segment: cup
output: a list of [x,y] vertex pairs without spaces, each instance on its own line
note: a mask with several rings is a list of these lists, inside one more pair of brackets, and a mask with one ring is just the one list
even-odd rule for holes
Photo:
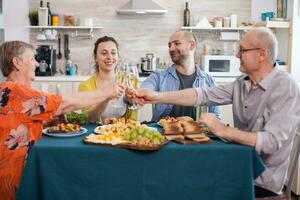
[[69,74],[72,75],[76,75],[77,71],[77,65],[72,65],[74,66],[70,66],[69,69]]
[[223,20],[223,27],[230,27],[230,17],[224,17]]
[[46,60],[42,60],[39,64],[39,71],[42,72],[46,72],[46,70],[48,66],[48,64],[44,61]]
[[46,37],[47,38],[51,37],[52,33],[52,30],[51,29],[47,29],[43,31],[43,32]]
[[218,17],[216,18],[214,18],[214,27],[218,28],[222,28],[223,25],[222,18]]
[[52,14],[52,18],[51,16],[52,20],[51,18],[52,24],[52,26],[58,26],[59,24],[59,18],[58,14]]
[[265,12],[261,14],[261,20],[264,21],[268,21],[274,18],[275,17],[275,13],[273,12]]
[[43,34],[39,34],[36,36],[36,40],[46,40],[47,39],[45,35]]
[[233,14],[231,14],[230,17],[230,27],[232,28],[236,28],[237,26],[237,15]]

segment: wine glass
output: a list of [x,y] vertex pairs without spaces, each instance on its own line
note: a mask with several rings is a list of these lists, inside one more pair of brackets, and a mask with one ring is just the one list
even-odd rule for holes
[[[129,66],[128,64],[127,75],[127,85],[128,89],[134,92],[140,87],[139,75],[138,70],[136,65],[130,64]],[[129,107],[129,108],[134,110],[138,108],[136,104],[133,104],[133,105]]]
[[[116,85],[123,85],[125,86],[127,84],[126,79],[127,78],[126,76],[128,68],[128,64],[124,63],[123,65],[118,65],[115,70],[115,75],[114,80]],[[112,106],[115,108],[120,109],[125,107],[120,101],[119,99],[113,99],[112,102]]]
[[125,63],[122,65],[117,66],[116,70],[115,71],[115,83],[119,85],[123,85],[125,86],[127,84],[126,79],[127,77],[126,76],[128,69],[128,65],[129,64]]

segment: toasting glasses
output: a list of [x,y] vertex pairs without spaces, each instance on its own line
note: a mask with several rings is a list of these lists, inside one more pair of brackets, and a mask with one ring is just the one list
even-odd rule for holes
[[[125,85],[123,86],[127,85],[126,78],[128,69],[128,65],[126,64],[122,65],[118,65],[115,70],[115,83],[118,85]],[[112,104],[115,109],[116,108],[120,109],[126,107],[118,100],[120,99],[115,99],[110,101],[112,101]]]
[[[126,72],[127,76],[127,85],[128,89],[133,91],[134,93],[140,86],[139,75],[138,70],[136,65],[130,64],[129,66],[128,64],[127,74]],[[138,109],[138,108],[136,104],[134,104],[128,108],[132,109]]]

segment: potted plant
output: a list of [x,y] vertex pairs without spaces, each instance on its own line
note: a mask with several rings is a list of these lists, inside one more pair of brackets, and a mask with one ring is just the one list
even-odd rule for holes
[[30,25],[33,26],[37,26],[38,24],[38,11],[34,10],[35,11],[30,11],[28,15],[30,21]]

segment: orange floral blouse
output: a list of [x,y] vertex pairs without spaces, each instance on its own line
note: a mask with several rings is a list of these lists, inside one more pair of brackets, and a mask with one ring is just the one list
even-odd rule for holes
[[58,109],[61,102],[62,97],[57,95],[51,95],[31,88],[21,84],[7,81],[0,84],[0,200],[11,200],[15,199],[16,192],[18,188],[21,177],[28,153],[34,144],[41,138],[42,134],[43,121],[47,121],[51,120]]

